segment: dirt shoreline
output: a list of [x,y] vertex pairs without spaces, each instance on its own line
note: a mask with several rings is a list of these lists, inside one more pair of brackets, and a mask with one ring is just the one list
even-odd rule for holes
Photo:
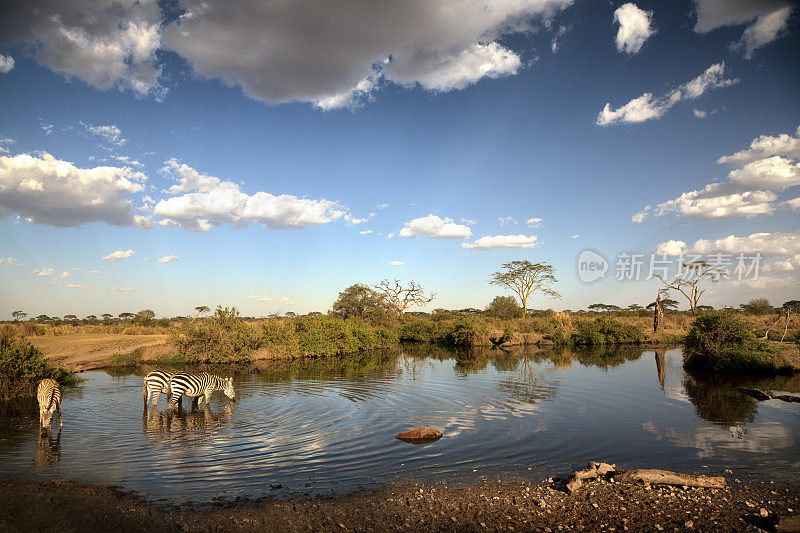
[[436,485],[408,484],[336,497],[324,497],[227,501],[209,509],[198,506],[183,508],[157,506],[129,493],[108,486],[77,484],[68,480],[42,481],[5,480],[0,485],[0,531],[140,531],[144,530],[185,531],[500,531],[760,531],[797,531],[800,526],[800,485],[784,487],[768,483],[745,485],[737,484],[722,490],[657,486],[647,487],[604,480],[590,483],[573,495],[559,489],[560,481],[491,481],[454,485],[442,483]]

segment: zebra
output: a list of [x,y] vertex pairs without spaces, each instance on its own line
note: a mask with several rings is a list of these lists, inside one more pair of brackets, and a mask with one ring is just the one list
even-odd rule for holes
[[170,396],[169,391],[169,386],[170,380],[174,374],[172,373],[159,370],[154,370],[144,377],[142,394],[145,408],[147,405],[152,395],[153,400],[153,407],[157,405],[158,399],[161,393],[166,393],[168,400]]
[[200,374],[192,374],[180,372],[173,375],[169,383],[169,410],[173,409],[175,405],[180,403],[182,395],[192,396],[199,400],[201,396],[204,397],[206,406],[208,406],[209,400],[213,391],[221,389],[228,398],[235,400],[235,393],[232,378],[224,378],[204,372]]
[[50,427],[53,414],[58,411],[60,427],[63,427],[61,412],[61,391],[60,386],[55,379],[47,378],[40,381],[37,388],[37,400],[39,405],[40,423],[40,430],[46,427]]

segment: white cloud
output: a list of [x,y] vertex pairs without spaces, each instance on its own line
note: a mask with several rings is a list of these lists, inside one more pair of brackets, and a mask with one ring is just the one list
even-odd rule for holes
[[686,250],[687,246],[685,242],[676,240],[671,240],[666,242],[658,244],[655,250],[655,254],[663,255],[676,256],[682,254]]
[[626,3],[615,10],[614,15],[614,22],[619,24],[619,29],[616,38],[616,47],[619,52],[625,52],[629,54],[634,54],[638,53],[646,40],[656,32],[652,25],[653,11],[644,11],[632,3]]
[[689,252],[698,254],[721,253],[736,254],[740,253],[751,254],[760,253],[764,255],[794,255],[800,253],[800,230],[793,233],[756,233],[746,236],[739,237],[732,235],[716,240],[699,239],[689,248]]
[[46,277],[52,276],[54,273],[54,269],[51,267],[47,268],[45,268],[37,269],[33,270],[32,273],[36,274],[37,276]]
[[0,257],[0,266],[22,266],[23,264],[18,259],[10,257]]
[[363,230],[358,233],[362,235],[372,234],[373,232],[373,230]]
[[642,211],[632,216],[631,218],[634,223],[642,223],[647,216],[648,212],[653,208],[649,205],[647,205]]
[[519,224],[517,220],[510,216],[506,217],[499,217],[498,220],[501,227],[505,225],[514,225]]
[[15,143],[16,141],[14,139],[8,138],[0,137],[0,154],[9,153],[9,149],[4,145],[10,145]]
[[113,290],[117,292],[128,293],[134,292],[136,290],[132,287],[125,287],[115,286]]
[[46,124],[42,123],[41,125],[41,129],[45,132],[45,135],[51,135],[53,132],[54,125],[52,124]]
[[65,271],[61,273],[60,276],[61,279],[65,279],[71,275],[68,271]]
[[475,220],[462,217],[461,216],[460,221],[464,224],[470,226],[470,225],[474,225],[478,222]]
[[158,83],[160,68],[157,63],[156,52],[160,46],[162,15],[157,0],[124,1],[86,0],[79,2],[62,2],[58,0],[28,0],[24,2],[0,2],[0,34],[4,43],[27,43],[40,63],[68,78],[76,77],[99,89],[119,88],[132,90],[139,95],[159,90]]
[[131,201],[126,198],[127,194],[142,190],[141,182],[147,179],[145,175],[126,167],[110,167],[104,166],[87,169],[79,168],[68,162],[57,159],[47,153],[41,153],[38,157],[22,154],[11,157],[0,155],[0,218],[16,214],[35,223],[63,227],[98,221],[121,226],[133,224]]
[[391,261],[387,263],[385,263],[389,266],[401,266],[405,264],[405,262],[403,261]]
[[767,271],[771,271],[775,270],[782,271],[791,271],[800,270],[800,254],[797,254],[792,257],[789,257],[785,259],[776,261],[770,265],[765,265],[761,270]]
[[560,46],[560,39],[562,39],[564,35],[568,32],[570,28],[564,25],[560,25],[558,29],[553,37],[551,41],[551,50],[553,54],[556,54]]
[[693,79],[670,91],[664,96],[655,98],[652,93],[645,93],[641,96],[632,100],[616,110],[612,109],[610,103],[606,103],[596,120],[596,125],[605,126],[622,123],[638,123],[653,119],[658,119],[679,102],[698,98],[710,89],[726,87],[739,82],[738,78],[725,78],[725,62],[720,62],[712,65],[700,75]]
[[107,261],[115,261],[123,259],[130,258],[134,253],[134,251],[129,249],[125,251],[121,250],[115,251],[106,256],[101,259]]
[[267,294],[252,294],[245,297],[247,299],[258,301],[272,302],[276,302],[283,303],[289,305],[295,304],[290,297],[279,297],[271,296]]
[[158,265],[159,264],[164,264],[177,262],[179,258],[175,255],[169,255],[161,258],[157,260]]
[[541,227],[543,220],[544,219],[538,218],[531,218],[526,221],[526,225],[532,228],[536,228]]
[[698,33],[706,33],[721,27],[748,24],[741,38],[732,44],[732,48],[736,50],[743,50],[746,58],[751,58],[757,49],[775,40],[784,34],[793,8],[789,0],[695,0],[696,6],[697,22],[693,30]]
[[571,236],[572,239],[576,239],[580,238],[580,235],[579,234],[575,234]]
[[85,288],[85,285],[81,284],[69,284],[65,286],[67,287],[65,288]]
[[435,239],[463,239],[472,236],[472,231],[468,226],[456,224],[449,218],[441,218],[432,214],[425,217],[414,219],[409,222],[405,223],[403,228],[399,231],[398,235],[402,237],[414,238],[418,236],[425,236]]
[[800,126],[795,130],[794,135],[786,134],[782,134],[775,136],[762,135],[752,141],[749,149],[743,150],[727,156],[720,157],[717,162],[721,164],[726,164],[731,167],[739,167],[752,162],[772,156],[782,156],[794,159],[800,158]]
[[127,141],[122,135],[121,131],[115,124],[107,125],[101,125],[97,126],[80,122],[81,125],[85,128],[87,132],[102,138],[108,143],[120,146],[124,145]]
[[702,110],[696,109],[694,109],[693,112],[694,116],[702,119],[707,118],[708,114],[707,112]]
[[15,63],[13,57],[0,54],[0,74],[6,74],[11,71],[14,67]]
[[172,159],[166,162],[162,172],[179,180],[179,184],[170,187],[169,193],[187,192],[158,202],[153,209],[154,214],[169,220],[165,225],[176,224],[191,231],[207,231],[213,226],[228,223],[241,226],[257,223],[272,229],[298,229],[328,223],[342,218],[347,212],[334,202],[324,199],[312,200],[285,194],[278,196],[265,192],[257,192],[251,196],[242,192],[237,184],[212,176],[205,175],[186,165]]
[[536,235],[527,236],[523,234],[517,235],[507,235],[485,236],[478,239],[471,243],[461,243],[463,248],[483,251],[486,250],[516,248],[529,248],[538,244]]
[[274,103],[295,101],[314,102],[319,108],[354,107],[362,98],[370,99],[383,83],[394,83],[407,87],[419,86],[434,91],[461,89],[481,79],[513,75],[522,67],[522,61],[518,54],[496,42],[503,36],[529,31],[536,21],[548,19],[571,4],[573,0],[525,0],[489,4],[475,0],[412,0],[398,4],[379,2],[340,1],[335,3],[306,0],[267,4],[259,2],[233,3],[223,0],[208,0],[203,2],[185,2],[186,14],[165,27],[163,35],[164,47],[181,54],[198,74],[240,86],[246,95],[257,100]]
[[386,208],[390,206],[389,205],[388,203],[383,203],[376,205],[376,208],[381,210]]
[[[674,199],[657,205],[654,214],[658,216],[672,212],[680,215],[701,219],[717,219],[738,216],[749,217],[774,213],[779,209],[800,210],[800,199],[796,198],[778,203],[778,192],[800,185],[800,164],[784,156],[800,158],[800,141],[795,137],[784,134],[776,137],[762,136],[752,141],[750,149],[719,158],[717,162],[726,164],[735,168],[728,172],[726,181],[710,184],[702,189],[684,193]],[[634,222],[641,222],[650,210],[649,206],[632,217]]]

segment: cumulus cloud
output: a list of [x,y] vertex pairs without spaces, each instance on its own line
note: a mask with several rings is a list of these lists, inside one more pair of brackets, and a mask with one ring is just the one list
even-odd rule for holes
[[115,251],[106,256],[101,259],[107,261],[115,261],[123,259],[130,258],[134,253],[134,251],[129,249],[130,250],[123,251],[121,250]]
[[146,176],[127,167],[115,167],[103,166],[86,169],[77,167],[70,162],[59,160],[46,152],[36,156],[22,154],[14,156],[0,156],[0,219],[15,214],[36,223],[62,227],[75,226],[90,222],[100,221],[121,226],[133,224],[132,205],[126,195],[143,190],[141,183],[146,180]]
[[686,250],[687,246],[685,242],[676,240],[670,240],[663,243],[658,244],[655,250],[655,254],[674,256],[682,254]]
[[702,110],[696,109],[694,109],[693,112],[694,116],[702,119],[707,118],[708,114],[707,112]]
[[169,226],[173,224],[192,231],[207,231],[213,226],[229,223],[238,226],[246,226],[254,222],[271,229],[298,229],[328,223],[342,218],[347,212],[336,203],[325,199],[315,200],[300,198],[286,194],[277,196],[261,191],[251,195],[242,192],[236,183],[200,173],[191,167],[171,159],[166,162],[162,172],[180,182],[169,188],[168,192],[176,196],[160,200],[153,209],[153,214],[165,218],[158,224]]
[[385,263],[389,266],[401,266],[405,264],[405,262],[403,261],[391,261],[387,263]]
[[15,143],[16,142],[14,139],[8,138],[0,137],[0,154],[7,153],[9,153],[9,148],[8,150],[7,146]]
[[740,237],[732,235],[715,240],[698,239],[687,252],[699,254],[721,253],[734,254],[742,253],[747,254],[761,253],[763,255],[794,255],[800,253],[800,231],[794,232],[758,233]]
[[18,259],[10,257],[0,257],[0,266],[22,266],[23,262],[22,264]]
[[612,109],[610,103],[606,103],[596,120],[596,124],[602,126],[624,123],[638,123],[662,117],[667,111],[682,101],[697,99],[709,90],[729,86],[739,82],[738,78],[727,78],[725,62],[710,65],[702,74],[670,91],[664,96],[656,97],[651,93],[645,93],[641,96],[630,101],[619,109]]
[[[778,202],[779,192],[800,185],[800,164],[794,161],[800,157],[800,142],[797,137],[783,134],[778,136],[762,136],[754,140],[749,149],[719,158],[717,162],[734,168],[728,172],[726,181],[710,184],[701,189],[684,193],[672,200],[658,204],[654,210],[654,216],[660,216],[670,212],[689,217],[701,219],[718,219],[737,216],[751,216],[771,214],[780,209],[794,210],[800,207],[800,199],[796,198]],[[641,222],[647,216],[650,206],[632,217],[634,222]]]
[[784,35],[793,7],[790,0],[695,0],[697,19],[694,31],[698,33],[707,33],[718,28],[728,26],[747,25],[741,38],[730,45],[733,50],[742,50],[746,58],[750,59],[756,50]]
[[47,268],[42,268],[33,270],[32,273],[36,274],[38,276],[46,277],[51,276],[54,274],[54,270],[51,266]]
[[527,236],[523,234],[517,235],[507,235],[485,236],[478,239],[471,243],[462,243],[462,248],[483,251],[497,249],[520,248],[529,248],[538,244],[536,235]]
[[619,28],[616,37],[616,47],[619,52],[625,52],[629,54],[634,54],[638,53],[646,40],[656,32],[652,25],[653,11],[644,11],[632,3],[626,3],[615,10],[614,15],[614,22],[619,24]]
[[794,256],[781,260],[776,260],[773,264],[764,266],[762,270],[771,271],[769,270],[786,271],[793,271],[800,270],[800,254],[795,254]]
[[175,255],[169,255],[161,258],[157,260],[158,265],[159,264],[164,264],[177,262],[179,258]]
[[526,225],[532,228],[536,228],[541,227],[543,220],[544,219],[538,218],[531,218],[526,221]]
[[518,54],[496,42],[502,36],[531,30],[536,20],[548,20],[559,11],[571,4],[573,0],[529,0],[488,4],[474,0],[414,0],[401,3],[342,1],[333,3],[304,0],[276,3],[183,0],[184,15],[164,28],[163,47],[181,54],[198,74],[240,86],[246,95],[257,100],[274,103],[294,101],[314,102],[323,109],[355,106],[363,99],[372,97],[382,83],[394,83],[407,87],[419,86],[434,91],[461,89],[482,79],[513,75],[522,67],[522,61]]
[[749,149],[743,150],[727,156],[723,156],[718,159],[716,163],[725,164],[734,168],[739,167],[758,160],[773,156],[781,156],[793,159],[800,159],[800,127],[798,127],[793,134],[781,134],[776,136],[762,135],[752,141]]
[[15,62],[13,57],[0,54],[0,74],[5,74],[9,72],[14,68]]
[[432,214],[425,217],[417,218],[405,223],[403,228],[399,231],[398,235],[402,237],[414,238],[418,236],[424,236],[435,239],[462,239],[470,237],[472,233],[471,229],[467,226],[454,223],[451,218],[441,218]]
[[[88,124],[81,122],[80,124],[91,134],[99,136],[107,142],[119,146],[124,145],[127,141],[122,135],[121,131],[115,124],[107,125],[99,125],[99,126]],[[117,160],[122,159],[118,155]]]
[[103,0],[87,0],[79,2],[64,2],[57,0],[27,0],[23,2],[0,2],[0,40],[6,44],[17,43],[27,45],[34,54],[38,62],[69,78],[75,77],[99,89],[119,88],[132,90],[139,95],[159,90],[158,78],[161,71],[156,56],[161,40],[162,13],[157,0],[125,0],[110,2]]

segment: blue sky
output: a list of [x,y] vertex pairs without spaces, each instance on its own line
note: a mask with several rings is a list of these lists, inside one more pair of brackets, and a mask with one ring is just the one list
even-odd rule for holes
[[[657,252],[677,266],[681,253],[725,257],[761,255],[758,278],[723,280],[708,289],[706,304],[735,305],[763,295],[777,305],[800,294],[800,130],[797,5],[784,1],[592,2],[585,0],[528,0],[506,5],[464,1],[409,2],[396,10],[384,4],[294,2],[282,5],[177,2],[63,3],[39,0],[0,7],[0,214],[0,316],[21,309],[30,316],[135,312],[146,307],[163,316],[187,315],[196,305],[235,305],[246,315],[327,310],[340,290],[355,282],[375,284],[384,278],[416,281],[438,296],[428,308],[484,307],[499,291],[487,278],[506,261],[525,259],[554,265],[562,300],[534,297],[533,308],[579,309],[596,302],[647,305],[661,282],[646,279],[650,254]],[[577,258],[585,248],[598,252],[610,262],[606,279],[584,284],[578,275]],[[620,252],[642,256],[641,280],[615,280]]]

